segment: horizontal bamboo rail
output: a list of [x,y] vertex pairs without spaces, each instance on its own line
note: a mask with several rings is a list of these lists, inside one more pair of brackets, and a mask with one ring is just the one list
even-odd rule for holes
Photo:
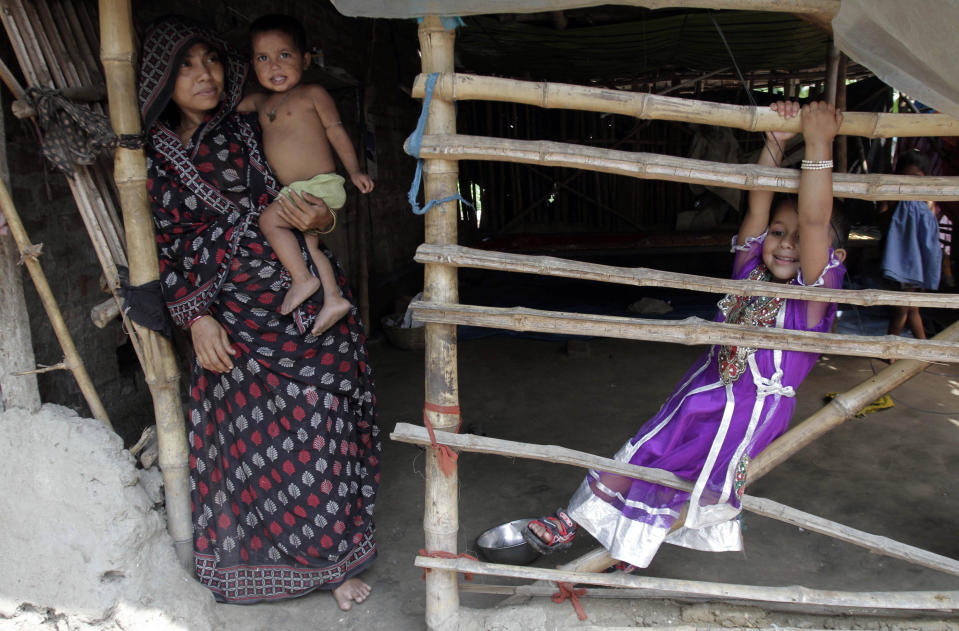
[[[570,465],[618,474],[690,492],[693,484],[665,471],[636,466],[570,449],[551,445],[535,445],[480,436],[443,433],[436,436],[437,443],[472,452],[491,454],[514,458],[518,457]],[[954,575],[959,575],[959,561],[881,536],[862,531],[801,511],[771,500],[743,494],[740,502],[744,510],[793,525],[868,549],[872,552],[895,558]],[[423,426],[398,423],[390,437],[396,441],[425,446],[432,444],[427,431]]]
[[[768,107],[755,107],[703,101],[645,93],[558,83],[525,81],[496,77],[454,73],[439,75],[434,90],[433,97],[448,100],[480,100],[518,103],[550,109],[557,108],[616,114],[644,119],[653,119],[730,127],[751,131],[784,131],[801,132],[800,118],[784,119]],[[879,138],[937,136],[959,136],[959,120],[945,114],[897,114],[862,112],[846,112],[838,134]],[[413,97],[424,98],[426,76],[421,74],[414,80]]]
[[833,302],[865,306],[884,305],[914,306],[921,307],[959,309],[959,294],[939,294],[875,290],[848,290],[806,287],[761,281],[734,280],[663,271],[646,268],[619,267],[546,256],[534,256],[482,250],[462,246],[421,244],[416,251],[415,261],[419,263],[534,274],[643,287],[665,287],[711,293],[777,297],[824,302]]
[[466,573],[610,587],[620,587],[655,591],[659,596],[721,598],[762,602],[783,603],[863,609],[887,609],[909,610],[913,609],[950,612],[959,610],[959,591],[863,592],[848,592],[812,589],[800,586],[755,586],[661,578],[614,573],[574,572],[542,568],[487,563],[462,558],[450,559],[416,556],[415,565],[422,568],[448,570]]
[[[451,134],[423,136],[419,157],[428,160],[464,160],[501,161],[573,168],[645,179],[654,179],[748,190],[762,190],[794,193],[798,191],[800,171],[752,164],[729,164],[640,152],[630,152],[548,141],[533,141]],[[943,201],[959,199],[959,177],[936,177],[834,173],[833,178],[833,192],[836,197],[870,200],[922,200]]]
[[696,317],[679,320],[660,320],[536,310],[523,307],[504,308],[414,301],[410,306],[416,320],[423,322],[478,326],[518,331],[536,331],[560,334],[578,335],[677,343],[687,345],[712,344],[743,345],[755,348],[772,348],[830,354],[930,361],[959,362],[959,344],[932,340],[917,340],[893,336],[869,337],[744,326],[724,323],[708,322]]

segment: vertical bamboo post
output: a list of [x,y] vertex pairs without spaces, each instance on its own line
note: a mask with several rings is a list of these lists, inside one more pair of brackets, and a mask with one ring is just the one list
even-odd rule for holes
[[[427,450],[425,511],[424,518],[426,550],[455,552],[457,548],[458,526],[458,472],[446,477],[439,468],[436,450]],[[426,354],[425,395],[428,402],[441,406],[458,406],[457,345],[455,325],[427,323],[426,328]],[[458,616],[459,598],[456,573],[451,571],[433,571],[426,574],[426,621],[428,629],[454,628]],[[419,26],[419,38],[423,73],[453,72],[453,51],[455,31],[445,29],[437,16],[427,16]],[[433,207],[425,216],[425,242],[432,244],[457,244],[458,202],[454,201]],[[457,193],[458,165],[456,161],[427,160],[424,165],[426,200],[439,199]],[[458,302],[457,268],[453,266],[427,265],[425,269],[424,297],[427,301],[453,303]],[[434,98],[431,103],[425,134],[456,134],[454,102]],[[437,431],[455,431],[458,416],[427,411],[428,418]]]
[[[847,101],[846,79],[847,77],[848,57],[844,54],[840,53],[838,63],[836,79],[836,99],[835,106],[842,111],[846,111]],[[840,173],[846,173],[848,170],[848,136],[842,135],[835,138],[836,145],[834,154],[836,167],[836,171]]]
[[[188,451],[178,385],[179,371],[175,355],[170,342],[157,333],[135,323],[131,334],[138,337],[143,353],[143,370],[154,401],[159,447],[159,463],[163,475],[168,525],[180,561],[187,567],[192,567],[192,525],[189,490]],[[141,134],[140,114],[136,99],[136,77],[132,14],[129,0],[99,0],[99,9],[102,61],[106,78],[111,121],[116,134]],[[159,272],[152,215],[146,189],[146,164],[144,151],[118,148],[115,153],[115,179],[119,194],[127,243],[131,284],[138,285],[157,279]]]
[[824,88],[825,88],[824,98],[829,104],[836,105],[836,90],[840,51],[833,41],[829,43],[827,54],[826,71]]
[[112,424],[87,372],[47,280],[33,250],[31,243],[5,184],[0,177],[0,210],[5,216],[11,232],[36,288],[64,354],[66,367],[71,371],[94,417],[112,428]]

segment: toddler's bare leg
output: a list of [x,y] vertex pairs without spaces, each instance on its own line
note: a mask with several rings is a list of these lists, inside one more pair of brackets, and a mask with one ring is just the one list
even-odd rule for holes
[[912,306],[908,308],[908,326],[916,339],[926,339],[926,336],[921,317],[918,307]]
[[347,314],[351,307],[351,303],[341,295],[331,263],[319,248],[317,236],[311,235],[306,235],[307,246],[319,274],[324,296],[323,306],[317,316],[311,331],[313,335],[318,335],[325,331]]
[[899,306],[895,306],[891,317],[890,320],[887,332],[890,335],[899,335],[906,323],[908,315],[908,307]]
[[279,311],[283,314],[287,314],[312,295],[320,288],[320,281],[310,273],[302,257],[299,244],[292,227],[287,224],[278,214],[278,206],[276,202],[267,207],[260,216],[259,223],[261,230],[275,252],[280,261],[291,275],[291,285],[284,298]]

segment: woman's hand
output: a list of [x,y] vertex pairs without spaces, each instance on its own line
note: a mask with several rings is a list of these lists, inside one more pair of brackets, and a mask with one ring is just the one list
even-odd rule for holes
[[[781,101],[770,104],[770,109],[778,113],[781,118],[788,120],[794,118],[800,114],[800,106],[798,102],[794,101]],[[774,144],[779,143],[780,148],[784,148],[784,143],[796,135],[798,132],[786,131],[766,131],[766,141]]]
[[334,216],[323,200],[308,193],[300,193],[291,191],[292,200],[286,195],[280,195],[274,200],[280,204],[278,212],[281,218],[299,231],[315,230],[323,231],[330,228],[334,220]]
[[213,316],[205,315],[194,321],[189,330],[191,334],[194,350],[201,367],[212,372],[219,373],[231,370],[233,366],[232,356],[236,356],[236,351],[232,347],[225,330]]

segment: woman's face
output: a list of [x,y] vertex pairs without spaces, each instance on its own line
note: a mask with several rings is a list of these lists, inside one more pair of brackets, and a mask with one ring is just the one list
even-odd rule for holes
[[218,104],[224,89],[224,68],[218,51],[205,43],[197,43],[188,50],[178,70],[172,100],[179,108],[184,116],[189,119],[200,119],[209,111],[215,108]]

